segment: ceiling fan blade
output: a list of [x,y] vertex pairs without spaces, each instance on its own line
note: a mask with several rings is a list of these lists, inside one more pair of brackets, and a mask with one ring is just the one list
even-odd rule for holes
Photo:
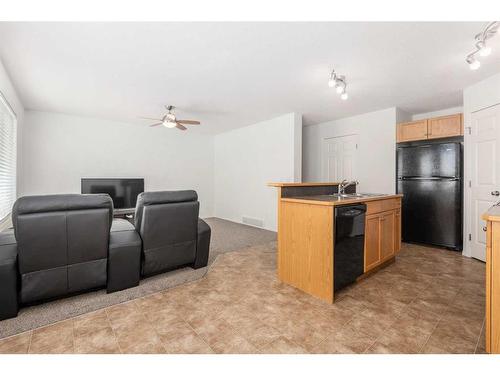
[[142,117],[138,117],[141,119],[149,120],[162,121],[162,119],[156,118]]
[[175,126],[179,129],[182,130],[186,130],[188,129],[184,126],[180,124],[178,123],[180,122],[176,122],[177,125]]
[[161,121],[160,123],[156,123],[149,126],[151,127],[155,127],[156,126],[162,125]]
[[191,125],[199,125],[201,124],[200,121],[192,120],[177,120],[178,123],[186,124]]

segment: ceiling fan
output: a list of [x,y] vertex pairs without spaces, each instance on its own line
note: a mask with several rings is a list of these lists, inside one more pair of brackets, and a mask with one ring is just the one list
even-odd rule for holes
[[188,130],[184,125],[200,125],[200,122],[195,120],[178,120],[172,111],[176,108],[170,105],[165,107],[168,112],[160,119],[156,118],[140,117],[143,119],[160,121],[149,126],[152,127],[162,125],[168,128],[177,128],[181,130]]

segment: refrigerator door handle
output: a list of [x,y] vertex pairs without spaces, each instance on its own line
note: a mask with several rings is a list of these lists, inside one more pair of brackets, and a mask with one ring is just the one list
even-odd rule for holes
[[461,179],[457,177],[400,177],[398,178],[400,181],[417,180],[425,180],[434,181],[441,180],[454,181],[458,181]]

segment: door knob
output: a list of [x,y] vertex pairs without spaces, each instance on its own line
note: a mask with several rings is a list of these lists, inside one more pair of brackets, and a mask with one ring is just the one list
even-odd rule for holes
[[498,191],[493,191],[492,190],[491,195],[496,196],[500,196],[500,192],[497,190]]

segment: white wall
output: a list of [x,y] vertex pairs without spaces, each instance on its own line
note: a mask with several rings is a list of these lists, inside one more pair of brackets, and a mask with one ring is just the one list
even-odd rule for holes
[[321,168],[321,152],[323,140],[327,138],[358,134],[357,177],[360,183],[357,191],[379,193],[395,193],[395,153],[396,139],[395,135],[396,117],[396,107],[355,116],[305,127],[303,134],[303,180],[309,182],[322,181]]
[[242,222],[244,217],[261,220],[264,228],[275,231],[277,227],[277,197],[275,188],[267,187],[266,183],[277,181],[286,182],[301,181],[302,116],[293,113],[292,113],[215,136],[215,216],[237,222]]
[[200,217],[213,216],[213,184],[214,164],[213,137],[198,134],[193,131],[181,132],[176,129],[168,130],[162,127],[153,128],[99,119],[44,112],[26,111],[25,118],[25,131],[23,135],[23,167],[21,172],[22,186],[21,195],[67,193],[80,193],[80,178],[85,177],[145,177],[145,190],[164,190],[193,189],[198,192],[200,201]]
[[[22,137],[24,122],[24,108],[4,67],[0,59],[0,91],[4,97],[8,102],[16,114],[17,118],[17,194],[19,197],[21,180],[20,173],[22,162]],[[0,222],[0,231],[10,225],[10,217]]]
[[436,117],[449,115],[463,112],[463,107],[459,106],[457,107],[448,108],[436,111],[423,113],[415,114],[412,115],[412,121]]
[[[471,117],[473,112],[495,105],[500,104],[500,73],[464,89],[464,128],[472,126]],[[471,231],[472,217],[471,213],[470,190],[468,187],[467,181],[471,180],[471,172],[472,156],[469,151],[469,145],[467,132],[464,132],[464,171],[465,173],[464,180],[464,246],[463,255],[471,256],[470,243],[468,239],[468,235]]]

